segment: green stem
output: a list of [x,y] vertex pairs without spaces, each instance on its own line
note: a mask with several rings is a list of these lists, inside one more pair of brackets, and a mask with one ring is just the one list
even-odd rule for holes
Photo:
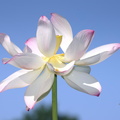
[[57,75],[55,74],[54,78],[54,82],[52,88],[52,120],[58,120],[58,116],[57,105]]

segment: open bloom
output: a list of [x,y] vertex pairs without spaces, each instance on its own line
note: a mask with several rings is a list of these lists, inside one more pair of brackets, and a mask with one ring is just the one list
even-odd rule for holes
[[[5,34],[1,33],[0,36],[0,42],[3,46],[12,56],[12,58],[3,58],[3,64],[10,64],[21,69],[8,77],[0,83],[0,92],[10,89],[14,88],[18,88],[28,86],[28,87],[25,93],[24,99],[28,109],[32,109],[34,107],[35,103],[39,101],[45,97],[50,91],[54,81],[54,74],[61,75],[71,87],[82,92],[92,95],[99,96],[101,91],[101,87],[98,81],[93,77],[89,75],[90,71],[90,67],[87,65],[95,64],[100,62],[104,60],[111,55],[120,48],[120,43],[109,44],[95,49],[87,53],[85,53],[92,39],[94,34],[94,30],[84,30],[80,32],[73,38],[71,27],[67,20],[57,14],[52,14],[51,22],[47,17],[43,16],[39,19],[36,37],[28,39],[25,43],[26,47],[23,51],[21,50],[15,45],[11,42],[9,36]],[[60,54],[57,54],[60,45],[64,53]]]

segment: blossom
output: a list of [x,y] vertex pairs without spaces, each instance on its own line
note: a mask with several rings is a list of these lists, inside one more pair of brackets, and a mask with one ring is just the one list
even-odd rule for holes
[[[61,16],[57,14],[53,13],[50,21],[46,16],[41,16],[38,22],[38,26],[36,34],[36,37],[31,38],[26,41],[25,44],[26,45],[23,51],[10,41],[10,37],[6,34],[2,33],[0,35],[0,42],[2,45],[13,58],[3,58],[2,60],[4,64],[9,64],[22,69],[18,71],[9,76],[0,83],[0,92],[2,92],[9,89],[25,87],[28,86],[27,90],[26,90],[24,98],[28,110],[29,109],[33,109],[34,105],[46,96],[47,96],[51,89],[54,81],[54,75],[56,74],[62,76],[69,85],[73,88],[79,91],[95,96],[99,96],[101,90],[101,86],[99,82],[95,78],[90,75],[90,69],[89,65],[92,65],[101,62],[110,56],[120,48],[120,44],[116,43],[105,45],[94,49],[86,53],[88,47],[91,42],[94,35],[94,30],[85,30],[81,31],[73,38],[72,30],[70,25],[66,19]],[[56,54],[60,46],[64,53],[60,54]]]

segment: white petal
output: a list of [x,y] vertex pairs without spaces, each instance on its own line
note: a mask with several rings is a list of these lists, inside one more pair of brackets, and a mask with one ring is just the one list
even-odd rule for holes
[[43,16],[41,17],[40,17],[39,21],[36,35],[38,47],[41,53],[44,55],[48,57],[51,57],[54,53],[56,46],[56,37],[54,29],[52,23],[46,18],[48,17]]
[[0,92],[2,92],[6,90],[15,88],[19,88],[27,86],[33,82],[38,76],[42,70],[43,69],[38,69],[40,70],[33,70],[35,71],[29,70],[20,70],[14,73],[5,79],[0,83]]
[[77,60],[81,57],[83,56],[87,49],[93,37],[94,33],[94,31],[92,30],[84,30],[80,32],[76,35],[66,51],[64,61],[68,61],[69,62],[70,61]]
[[96,48],[88,52],[82,57],[81,56],[80,60],[76,61],[76,65],[91,65],[99,63],[103,61],[109,57],[115,52],[119,49],[120,49],[120,44],[118,43],[112,43],[114,44],[109,44],[102,46]]
[[76,66],[72,69],[79,72],[84,72],[89,74],[91,70],[92,69],[88,66]]
[[73,36],[71,27],[69,23],[66,19],[59,15],[54,13],[50,14],[52,15],[51,20],[52,23],[55,29],[56,35],[61,35],[62,36],[62,40],[61,47],[64,52],[65,52],[68,47],[72,41],[73,40]]
[[5,58],[2,60],[4,64],[7,64],[8,63],[16,67],[30,70],[31,69],[37,69],[43,66],[46,62],[44,61],[43,60],[41,57],[31,53],[32,54],[28,53],[24,53],[22,54],[16,55],[12,58],[11,59]]
[[99,96],[101,91],[101,87],[98,81],[94,78],[88,74],[83,72],[78,72],[80,71],[73,70],[72,72],[65,76],[63,76],[63,77],[69,85],[73,88],[77,90],[91,95],[98,96]]
[[16,45],[11,42],[9,36],[3,33],[0,33],[0,44],[2,44],[2,45],[6,50],[9,54],[13,56],[19,53],[23,53],[22,52]]
[[25,102],[28,108],[31,109],[32,109],[39,98],[39,100],[42,99],[47,95],[51,88],[54,80],[54,74],[48,70],[47,66],[42,72],[38,78],[27,88],[24,99],[25,99]]
[[69,73],[70,73],[74,66],[75,61],[73,61],[67,64],[60,63],[61,66],[58,66],[54,64],[51,64],[47,63],[48,67],[50,70],[51,71],[58,75],[65,75]]
[[28,46],[25,46],[23,50],[23,53],[32,53],[31,47],[30,49]]
[[45,56],[39,51],[37,43],[36,38],[32,38],[28,39],[25,43],[25,45],[29,47],[30,48],[32,53],[35,54],[36,54],[42,57],[43,56]]

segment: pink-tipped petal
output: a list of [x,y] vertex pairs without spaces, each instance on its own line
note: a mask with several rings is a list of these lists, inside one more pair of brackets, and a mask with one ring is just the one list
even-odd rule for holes
[[34,101],[34,96],[26,96],[28,97],[25,96],[24,98],[27,106],[27,110],[28,108],[29,110],[33,109],[33,108],[36,103],[35,99]]
[[2,45],[6,50],[9,54],[13,56],[19,53],[22,53],[22,51],[14,44],[10,41],[10,37],[7,35],[3,33],[0,33],[0,44],[2,44]]
[[68,47],[72,41],[73,40],[73,36],[71,27],[69,23],[66,19],[59,15],[55,13],[50,14],[53,15],[51,17],[51,21],[55,29],[56,35],[61,35],[62,37],[61,47],[64,52],[65,52]]
[[120,43],[112,43],[114,44],[109,44],[98,47],[88,52],[77,61],[76,62],[75,64],[78,65],[91,65],[99,63],[103,61],[109,57],[118,50],[120,49]]
[[66,51],[64,61],[70,62],[69,61],[77,60],[81,57],[83,56],[87,49],[93,37],[94,33],[94,31],[92,30],[84,30],[80,32],[76,35]]
[[45,68],[37,79],[27,88],[24,99],[25,99],[25,102],[28,108],[32,109],[37,101],[39,101],[45,97],[49,92],[51,89],[52,85],[54,81],[54,75],[53,73],[49,71],[47,67],[45,67]]
[[0,83],[0,92],[2,92],[9,89],[18,88],[24,87],[29,85],[37,78],[40,73],[41,73],[42,69],[38,70],[33,70],[35,71],[29,70],[20,70],[14,73],[5,79]]
[[35,36],[34,38],[31,38],[26,41],[25,44],[27,46],[31,49],[31,53],[36,54],[42,57],[43,56],[45,56],[39,51],[37,43]]
[[98,96],[101,92],[101,86],[99,82],[93,77],[88,74],[89,73],[81,72],[77,71],[73,69],[73,71],[72,71],[68,74],[65,76],[62,77],[66,80],[66,81],[68,84],[69,85],[73,88],[77,90],[91,95]]
[[39,49],[42,54],[48,57],[50,57],[55,54],[54,53],[56,46],[56,37],[54,29],[52,24],[48,19],[47,17],[43,16],[41,17],[40,18],[38,24],[37,32],[36,34],[37,44]]
[[22,54],[16,55],[12,58],[11,59],[5,58],[2,60],[4,64],[8,64],[7,63],[19,68],[31,70],[29,69],[37,69],[45,65],[46,62],[39,56],[36,55],[31,53],[32,54],[28,53],[24,53]]

